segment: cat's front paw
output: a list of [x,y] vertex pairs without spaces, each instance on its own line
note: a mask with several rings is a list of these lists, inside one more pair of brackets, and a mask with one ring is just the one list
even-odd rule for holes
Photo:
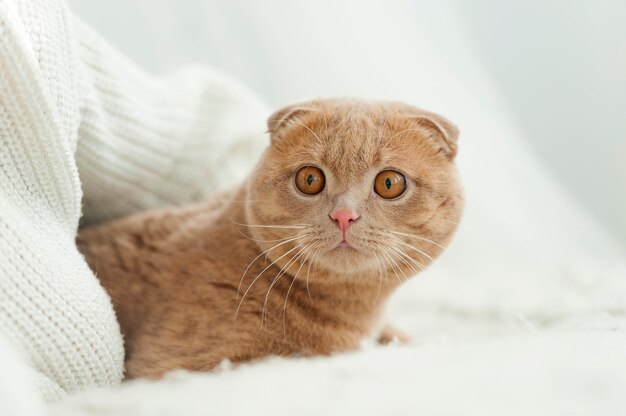
[[377,338],[377,342],[384,345],[392,343],[401,344],[407,344],[411,342],[411,337],[403,331],[391,325],[387,324],[383,329]]

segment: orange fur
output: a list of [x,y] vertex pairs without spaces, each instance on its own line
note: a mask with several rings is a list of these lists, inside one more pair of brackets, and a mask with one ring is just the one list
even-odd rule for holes
[[[184,207],[155,210],[80,230],[76,243],[110,295],[125,338],[127,377],[157,377],[172,369],[211,370],[224,358],[238,363],[272,355],[322,355],[357,349],[364,337],[378,337],[381,342],[405,337],[391,327],[379,327],[381,310],[390,294],[406,279],[428,265],[451,239],[462,212],[462,195],[454,160],[458,130],[445,118],[400,103],[331,99],[295,104],[273,114],[268,122],[272,142],[245,183],[209,201]],[[400,198],[386,201],[373,192],[375,174],[390,167],[403,173],[407,179],[407,191]],[[318,195],[303,195],[294,186],[294,172],[307,164],[320,168],[326,176],[326,186]],[[358,211],[359,216],[346,233],[352,248],[337,247],[343,236],[329,214],[332,210],[346,207]]]

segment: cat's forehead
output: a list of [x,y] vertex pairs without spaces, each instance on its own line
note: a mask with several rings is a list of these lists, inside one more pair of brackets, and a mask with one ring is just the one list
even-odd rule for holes
[[419,138],[404,125],[393,112],[386,112],[383,108],[363,105],[353,106],[320,107],[318,111],[312,111],[302,118],[299,125],[293,126],[289,134],[288,141],[290,145],[288,150],[294,163],[319,163],[337,175],[345,178],[361,176],[372,169],[395,168],[404,170],[411,174],[421,153],[430,150],[421,144]]

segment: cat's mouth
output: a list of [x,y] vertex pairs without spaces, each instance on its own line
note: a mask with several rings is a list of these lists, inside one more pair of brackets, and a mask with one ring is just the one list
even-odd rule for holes
[[348,240],[347,234],[346,230],[342,230],[341,236],[341,240],[334,249],[346,249],[350,248],[355,249],[355,248]]
[[373,270],[378,266],[378,262],[375,258],[375,253],[373,253],[369,245],[362,238],[349,234],[344,238],[340,235],[327,243],[326,250],[322,249],[324,256],[322,262],[325,268],[329,268],[332,272],[353,273],[369,270]]
[[346,250],[346,249],[358,251],[354,245],[350,243],[344,233],[342,240],[335,246],[333,250]]

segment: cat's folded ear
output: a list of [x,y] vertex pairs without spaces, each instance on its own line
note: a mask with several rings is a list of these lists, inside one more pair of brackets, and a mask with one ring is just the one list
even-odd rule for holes
[[273,139],[276,134],[282,129],[291,124],[300,124],[303,122],[298,119],[301,119],[308,114],[317,111],[307,103],[296,103],[280,109],[279,109],[270,116],[267,121],[268,131]]
[[438,144],[443,152],[451,159],[456,156],[458,148],[458,139],[460,132],[456,125],[440,115],[420,110],[420,113],[407,115],[407,117],[419,125],[419,126],[432,134],[431,138]]

